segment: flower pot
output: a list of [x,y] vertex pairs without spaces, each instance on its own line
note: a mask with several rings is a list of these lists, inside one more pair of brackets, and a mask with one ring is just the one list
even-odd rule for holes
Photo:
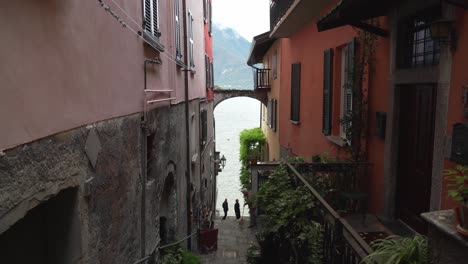
[[457,231],[461,234],[465,236],[468,236],[468,206],[462,206],[454,208],[455,217],[457,225]]

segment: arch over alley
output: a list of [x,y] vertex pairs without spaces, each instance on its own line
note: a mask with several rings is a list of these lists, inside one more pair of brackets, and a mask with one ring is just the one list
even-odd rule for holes
[[216,108],[217,105],[225,100],[237,97],[248,97],[259,100],[261,102],[266,105],[268,100],[267,93],[268,91],[264,90],[266,89],[260,90],[261,89],[252,90],[230,89],[215,89],[214,92],[214,107]]

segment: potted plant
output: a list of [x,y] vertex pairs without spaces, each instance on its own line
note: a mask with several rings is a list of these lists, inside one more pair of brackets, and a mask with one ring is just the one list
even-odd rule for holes
[[446,170],[444,174],[446,176],[447,184],[448,188],[449,186],[448,194],[453,200],[459,202],[460,206],[454,209],[455,213],[456,219],[460,226],[464,230],[460,230],[468,234],[468,166],[457,165],[454,169],[450,169]]

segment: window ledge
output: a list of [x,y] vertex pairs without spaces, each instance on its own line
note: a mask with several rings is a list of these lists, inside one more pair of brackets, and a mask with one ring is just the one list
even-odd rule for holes
[[290,120],[291,123],[295,125],[300,126],[301,122],[299,121]]
[[145,31],[144,30],[143,37],[147,42],[148,46],[149,45],[156,50],[160,52],[164,52],[165,51],[165,47],[159,42],[159,39],[153,36],[149,33]]
[[326,139],[335,144],[341,147],[342,147],[346,146],[346,142],[340,137],[336,136],[326,136]]

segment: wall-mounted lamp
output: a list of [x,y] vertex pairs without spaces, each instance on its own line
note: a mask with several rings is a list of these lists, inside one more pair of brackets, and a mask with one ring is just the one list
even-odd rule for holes
[[457,35],[454,29],[453,30],[454,21],[452,20],[447,20],[441,19],[433,22],[430,26],[431,36],[432,38],[440,43],[450,44],[452,50],[456,49],[457,41]]
[[220,163],[222,167],[223,170],[226,164],[226,159],[224,155],[223,155],[220,160],[221,163]]

